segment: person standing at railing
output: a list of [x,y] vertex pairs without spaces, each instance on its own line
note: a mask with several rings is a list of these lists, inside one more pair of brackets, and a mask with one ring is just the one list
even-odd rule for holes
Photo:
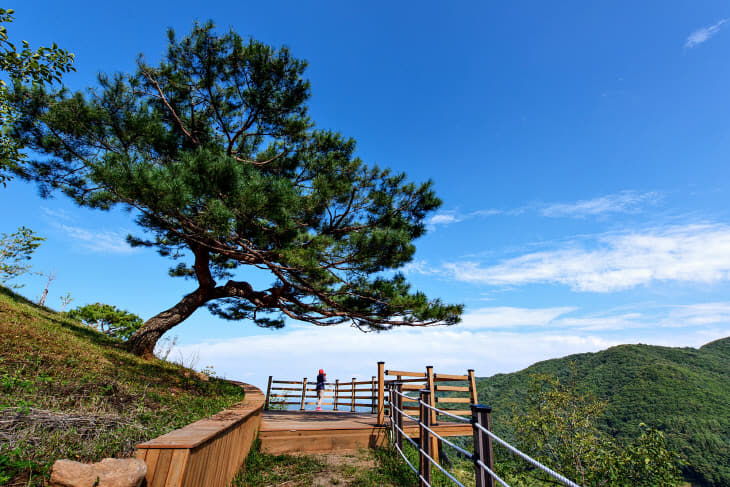
[[317,377],[317,382],[316,386],[317,398],[316,411],[320,411],[325,388],[326,376],[323,369],[319,369],[319,373]]

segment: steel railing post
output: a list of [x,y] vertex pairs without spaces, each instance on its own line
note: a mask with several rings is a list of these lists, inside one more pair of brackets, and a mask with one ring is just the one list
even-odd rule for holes
[[494,478],[479,465],[476,461],[480,461],[493,471],[493,447],[491,437],[478,428],[476,424],[480,425],[491,432],[491,407],[478,404],[471,404],[474,447],[474,463],[476,487],[495,487]]
[[419,452],[420,463],[419,464],[419,475],[421,487],[428,487],[431,483],[431,462],[427,456],[434,457],[431,448],[431,434],[424,426],[430,428],[432,424],[430,410],[426,405],[430,403],[430,390],[426,389],[421,389],[419,396],[420,401],[419,418],[419,441],[422,452]]

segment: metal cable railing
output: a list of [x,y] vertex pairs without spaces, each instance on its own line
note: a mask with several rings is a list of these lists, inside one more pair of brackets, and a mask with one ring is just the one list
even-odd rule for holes
[[581,487],[580,485],[575,483],[525,454],[497,436],[479,423],[474,423],[474,426],[486,434],[494,440],[514,454],[561,482],[570,487]]
[[[477,487],[493,487],[496,482],[503,487],[510,487],[494,470],[492,439],[516,455],[568,487],[582,487],[517,449],[491,432],[490,408],[479,405],[471,405],[472,417],[468,419],[455,415],[431,405],[431,391],[427,389],[420,390],[418,400],[403,393],[401,389],[402,384],[395,382],[390,385],[390,416],[391,438],[397,450],[409,466],[417,475],[422,487],[431,485],[431,468],[434,464],[444,475],[456,485],[464,487],[463,483],[457,479],[434,459],[432,443],[435,439],[446,444],[473,462]],[[474,436],[474,449],[473,453],[455,444],[437,433],[430,422],[435,415],[444,415],[472,425]],[[405,437],[419,453],[420,465],[418,469],[409,461],[402,447],[402,440]],[[420,434],[418,443],[405,432],[403,426],[403,416],[418,424]],[[404,398],[419,404],[419,417],[417,418],[404,412],[402,402]]]

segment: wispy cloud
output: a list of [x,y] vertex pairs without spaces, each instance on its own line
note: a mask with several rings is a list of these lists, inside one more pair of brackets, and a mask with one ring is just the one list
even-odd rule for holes
[[444,268],[455,280],[499,286],[541,283],[569,285],[574,291],[608,292],[623,290],[658,281],[672,281],[698,283],[710,283],[730,279],[730,226],[722,224],[695,224],[619,234],[600,235],[584,243],[571,242],[553,250],[533,252],[505,260],[497,264],[485,266],[478,262],[454,262],[445,264]]
[[91,230],[79,227],[62,224],[59,227],[72,239],[79,241],[84,248],[95,252],[125,254],[135,252],[135,251],[126,241],[126,233],[111,231],[101,231]]
[[468,212],[462,212],[454,210],[440,212],[431,217],[428,222],[432,229],[439,225],[447,225],[475,218],[483,218],[498,215],[516,216],[531,212],[536,212],[543,216],[555,218],[561,217],[582,218],[607,214],[626,213],[636,213],[642,211],[643,207],[656,204],[661,198],[661,194],[657,192],[640,192],[627,190],[617,193],[600,196],[595,198],[565,203],[534,203],[515,208],[507,209],[490,208]]
[[463,322],[459,326],[459,328],[475,329],[499,329],[525,327],[543,327],[554,321],[558,317],[578,309],[574,307],[530,308],[508,307],[486,307],[474,310],[464,316]]
[[41,207],[41,211],[47,216],[52,218],[55,220],[59,220],[68,221],[72,219],[70,215],[66,211],[62,209],[54,209],[45,207]]
[[705,42],[718,33],[721,27],[726,23],[728,19],[722,19],[716,23],[707,27],[703,27],[691,33],[688,37],[685,44],[685,48],[693,48]]
[[538,210],[543,216],[552,217],[566,217],[583,218],[583,217],[614,213],[634,213],[640,211],[641,207],[647,204],[654,204],[660,199],[660,195],[655,192],[649,192],[641,193],[633,191],[624,191],[619,193],[607,195],[591,199],[583,200],[571,203],[558,203],[545,205]]

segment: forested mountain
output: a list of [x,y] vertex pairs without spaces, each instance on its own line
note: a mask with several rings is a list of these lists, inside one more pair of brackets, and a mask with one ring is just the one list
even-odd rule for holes
[[532,374],[545,373],[556,375],[563,381],[574,381],[578,392],[592,394],[608,403],[602,421],[602,430],[620,439],[638,436],[640,422],[655,427],[665,432],[670,448],[679,453],[686,464],[682,467],[684,478],[695,486],[710,487],[730,486],[730,337],[705,344],[700,348],[674,348],[644,345],[621,345],[596,353],[579,354],[537,363],[519,372],[478,379],[479,401],[493,407],[493,421],[495,432],[510,435],[505,429],[505,420],[522,401]]

